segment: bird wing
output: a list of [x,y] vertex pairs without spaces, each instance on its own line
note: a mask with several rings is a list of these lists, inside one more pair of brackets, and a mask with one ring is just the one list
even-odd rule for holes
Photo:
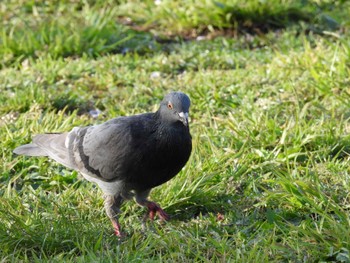
[[109,181],[121,179],[126,176],[126,172],[135,155],[132,145],[133,145],[133,137],[131,131],[131,125],[136,121],[138,121],[137,116],[131,117],[122,117],[114,119],[99,125],[75,129],[69,134],[70,139],[69,142],[70,154],[73,158],[78,168],[82,173],[104,181]]
[[20,146],[14,150],[14,153],[31,156],[47,156],[64,165],[69,168],[79,171],[84,175],[87,175],[101,181],[112,181],[125,179],[128,175],[128,171],[134,167],[139,167],[143,156],[149,155],[148,152],[152,152],[152,144],[146,142],[152,127],[152,114],[143,114],[133,116],[116,118],[99,125],[83,127],[75,127],[72,131],[64,133],[41,134],[37,135],[33,138],[33,143]]

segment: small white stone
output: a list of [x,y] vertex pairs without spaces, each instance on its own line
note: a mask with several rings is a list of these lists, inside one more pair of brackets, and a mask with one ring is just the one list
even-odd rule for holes
[[93,109],[95,110],[90,110],[89,113],[93,118],[97,118],[102,112],[98,109]]
[[161,72],[157,71],[155,71],[151,73],[150,78],[153,79],[160,78],[161,76]]

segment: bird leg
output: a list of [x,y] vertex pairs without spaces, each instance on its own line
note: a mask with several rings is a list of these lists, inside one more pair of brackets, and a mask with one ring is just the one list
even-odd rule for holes
[[146,219],[148,215],[148,218],[153,221],[156,214],[159,218],[164,221],[168,221],[170,218],[170,217],[157,203],[150,201],[147,199],[150,192],[150,190],[147,190],[143,192],[136,192],[136,202],[140,205],[148,208],[148,214],[147,213],[145,217]]
[[118,221],[118,214],[120,213],[120,209],[119,209],[123,201],[123,198],[118,194],[116,195],[105,195],[104,198],[104,205],[107,216],[109,217],[112,223],[114,230],[116,236],[121,237],[125,235],[121,232],[121,228],[120,225]]

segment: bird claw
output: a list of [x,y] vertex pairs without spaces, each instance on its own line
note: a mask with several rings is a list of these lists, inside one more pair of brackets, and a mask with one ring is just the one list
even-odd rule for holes
[[148,211],[149,209],[148,216],[153,222],[155,215],[159,215],[158,216],[161,220],[166,221],[170,220],[170,216],[157,204],[153,202],[149,202],[147,205]]

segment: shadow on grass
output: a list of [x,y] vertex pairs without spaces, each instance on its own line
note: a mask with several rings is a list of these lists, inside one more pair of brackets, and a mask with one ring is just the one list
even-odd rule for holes
[[185,201],[169,206],[166,210],[171,216],[171,221],[176,221],[187,222],[200,216],[204,216],[210,214],[225,214],[232,211],[232,205],[229,203],[232,198],[232,195],[226,194],[217,194],[209,192],[201,194],[195,194]]
[[260,34],[275,30],[284,29],[296,25],[306,24],[307,28],[299,28],[302,30],[308,28],[310,30],[314,29],[325,30],[335,30],[340,27],[337,22],[329,17],[325,18],[323,15],[323,10],[327,10],[335,6],[330,4],[326,5],[318,6],[307,3],[301,4],[296,1],[295,5],[276,5],[272,9],[270,4],[261,4],[257,9],[253,8],[249,8],[249,4],[246,8],[235,5],[226,5],[216,2],[217,7],[221,10],[221,18],[228,20],[227,28],[235,29],[242,32],[255,33]]

